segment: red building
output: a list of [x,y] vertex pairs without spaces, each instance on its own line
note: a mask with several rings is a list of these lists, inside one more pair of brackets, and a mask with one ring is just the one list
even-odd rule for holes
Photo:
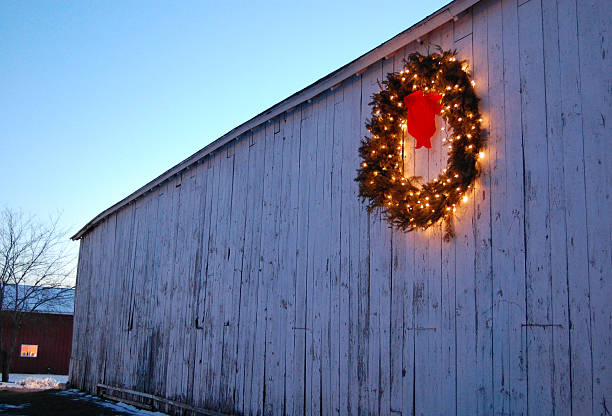
[[[69,297],[69,301],[59,307],[47,308],[41,308],[35,312],[26,312],[22,325],[18,333],[13,353],[11,358],[10,373],[47,374],[68,374],[71,351],[74,303],[72,292]],[[4,323],[3,328],[4,345],[8,345],[12,334],[13,326],[10,316],[6,310],[3,314]]]

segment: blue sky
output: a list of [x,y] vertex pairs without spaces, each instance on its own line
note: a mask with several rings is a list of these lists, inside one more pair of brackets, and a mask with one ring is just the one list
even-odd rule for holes
[[73,233],[100,212],[241,123],[375,47],[442,7],[448,1],[337,1],[106,1],[40,2],[3,0],[0,4],[0,171],[2,182],[0,204],[45,218],[60,211],[62,226]]

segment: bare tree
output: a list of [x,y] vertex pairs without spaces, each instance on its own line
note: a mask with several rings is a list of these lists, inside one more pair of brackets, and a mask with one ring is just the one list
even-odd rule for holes
[[73,258],[70,253],[65,233],[58,228],[58,218],[53,219],[48,223],[38,222],[36,218],[4,207],[0,214],[0,361],[3,382],[8,381],[11,359],[19,330],[30,315],[43,307],[47,310],[62,306],[72,295],[72,282],[71,277],[74,271]]

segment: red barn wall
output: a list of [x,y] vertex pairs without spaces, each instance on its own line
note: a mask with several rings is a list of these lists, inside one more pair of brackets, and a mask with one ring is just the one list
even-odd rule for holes
[[[12,356],[10,371],[14,373],[48,374],[68,374],[72,335],[73,315],[31,313],[25,321],[17,336],[17,341]],[[21,344],[29,344],[38,345],[38,357],[20,357]],[[5,342],[9,343],[12,330],[12,324],[7,316],[5,322],[7,330],[3,335]]]

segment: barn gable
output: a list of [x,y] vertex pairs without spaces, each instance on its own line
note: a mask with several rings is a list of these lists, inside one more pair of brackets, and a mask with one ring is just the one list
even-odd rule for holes
[[[198,408],[237,414],[485,414],[602,413],[612,400],[612,370],[606,364],[610,352],[610,183],[609,178],[610,132],[611,104],[604,92],[610,88],[610,3],[603,0],[590,2],[534,0],[455,1],[419,24],[242,125],[96,217],[73,237],[81,240],[70,383],[87,391],[100,391],[170,410]],[[441,226],[410,234],[391,228],[378,212],[368,214],[359,199],[355,174],[360,162],[357,151],[370,113],[368,102],[387,73],[401,69],[403,59],[411,52],[433,53],[438,45],[468,61],[481,103],[487,146],[480,177],[468,201],[457,211],[456,238],[446,243]],[[430,150],[407,153],[405,174],[433,178],[445,165],[446,153],[438,139]]]

